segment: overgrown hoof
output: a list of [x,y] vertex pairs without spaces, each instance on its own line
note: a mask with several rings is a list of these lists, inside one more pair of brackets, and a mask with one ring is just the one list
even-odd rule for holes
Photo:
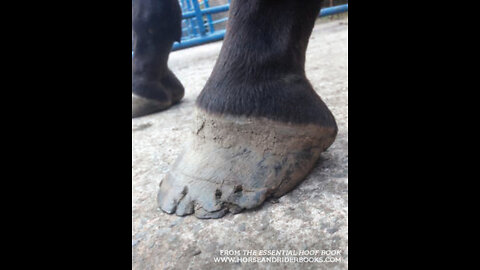
[[294,124],[253,117],[239,117],[209,114],[197,108],[196,127],[191,135],[185,151],[180,155],[170,171],[161,182],[157,199],[160,208],[167,213],[182,216],[193,214],[199,218],[220,218],[229,212],[238,213],[245,209],[251,209],[259,206],[270,196],[279,197],[292,189],[306,177],[323,151],[333,143],[337,132],[336,126],[332,127],[312,124]]

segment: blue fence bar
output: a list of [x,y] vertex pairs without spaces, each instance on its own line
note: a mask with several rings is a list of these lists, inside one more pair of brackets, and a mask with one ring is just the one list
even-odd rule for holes
[[[227,4],[225,5],[218,6],[202,9],[200,12],[201,15],[209,14],[213,14],[218,13],[225,12],[229,10],[229,4]],[[187,12],[182,14],[182,18],[185,19],[196,17],[196,12],[194,11],[190,11],[192,12]],[[194,2],[196,1],[194,0],[193,0]]]
[[[215,30],[213,23],[212,17],[211,14],[207,14],[208,23],[209,23],[210,32],[213,34]],[[209,0],[204,0],[205,7],[207,8],[211,7],[209,5]]]
[[192,1],[194,7],[196,20],[197,22],[198,28],[200,31],[201,36],[205,36],[206,34],[206,30],[204,26],[203,17],[204,14],[203,14],[201,9],[200,8],[198,1]]
[[[180,43],[175,42],[173,46],[172,51],[183,49],[223,39],[225,35],[225,29],[215,30],[215,24],[221,23],[227,21],[228,17],[221,18],[216,20],[212,20],[211,14],[226,12],[229,10],[229,4],[210,7],[208,0],[199,1],[197,0],[179,0],[182,10],[182,16],[183,20],[182,25],[182,32],[184,34]],[[319,17],[329,16],[335,14],[346,12],[348,11],[348,4],[345,4],[326,8],[323,8],[320,12]],[[207,20],[204,22],[204,16],[207,16]],[[203,3],[204,9],[200,8]],[[209,31],[207,33],[207,27]],[[132,52],[132,58],[133,56],[133,50]]]
[[321,9],[319,17],[329,16],[330,15],[346,12],[348,11],[348,4],[343,4],[345,5],[340,5],[327,8]]
[[[195,25],[192,19],[184,18],[182,19],[186,19],[185,22],[191,27],[187,27],[187,36],[191,36],[191,35],[195,36],[197,35],[197,31],[196,30]],[[182,0],[181,4],[182,8],[182,14],[183,14],[189,10],[192,10],[193,8],[191,3],[190,0]],[[195,17],[195,14],[193,14],[192,18]]]

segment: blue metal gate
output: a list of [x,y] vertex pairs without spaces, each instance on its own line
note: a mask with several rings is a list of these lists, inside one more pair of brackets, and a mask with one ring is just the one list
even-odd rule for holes
[[[177,50],[194,46],[206,43],[223,39],[225,35],[225,22],[229,19],[224,12],[228,12],[229,8],[230,0],[217,1],[207,0],[179,0],[182,11],[182,15],[183,19],[182,24],[182,38],[181,43],[175,42],[172,50]],[[212,14],[224,13],[225,15],[214,20]],[[217,3],[222,2],[226,3],[222,5],[215,5]]]

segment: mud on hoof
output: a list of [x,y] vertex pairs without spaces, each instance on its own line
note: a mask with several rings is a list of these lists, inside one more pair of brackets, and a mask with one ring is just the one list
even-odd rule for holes
[[275,121],[264,118],[249,117],[219,116],[207,113],[197,107],[196,114],[196,128],[191,135],[185,151],[180,155],[170,171],[161,182],[157,199],[160,208],[167,213],[182,216],[192,214],[199,218],[219,218],[230,212],[235,213],[260,206],[270,196],[279,197],[292,189],[306,177],[323,151],[333,143],[337,132],[336,126],[322,126],[311,124],[294,124]]

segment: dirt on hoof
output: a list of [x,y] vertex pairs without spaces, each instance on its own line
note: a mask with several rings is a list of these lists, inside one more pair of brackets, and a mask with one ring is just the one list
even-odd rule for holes
[[179,157],[166,177],[161,181],[158,196],[159,207],[165,212],[182,216],[192,214],[199,218],[220,218],[229,212],[237,213],[245,209],[251,209],[261,205],[269,196],[278,197],[284,195],[304,179],[320,156],[334,141],[337,131],[335,127],[325,127],[312,124],[296,124],[273,121],[265,118],[229,116],[209,114],[198,108],[196,108],[196,127],[190,138],[185,151]]

